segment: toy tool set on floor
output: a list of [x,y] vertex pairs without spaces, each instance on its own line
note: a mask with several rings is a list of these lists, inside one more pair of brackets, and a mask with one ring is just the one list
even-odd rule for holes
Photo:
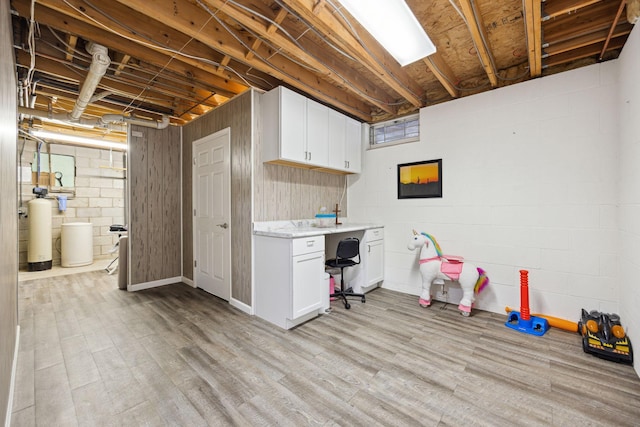
[[578,324],[578,330],[582,337],[582,343],[584,352],[589,353],[601,358],[621,363],[633,364],[633,355],[631,343],[620,322],[620,317],[616,314],[611,314],[599,312],[594,310],[589,312],[582,308],[581,320]]

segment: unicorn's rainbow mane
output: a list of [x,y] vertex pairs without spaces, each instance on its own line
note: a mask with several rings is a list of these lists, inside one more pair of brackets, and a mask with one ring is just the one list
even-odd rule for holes
[[433,244],[438,256],[442,256],[442,252],[441,248],[439,244],[434,237],[429,234],[425,233],[426,232],[421,232],[421,236],[422,235],[429,239]]

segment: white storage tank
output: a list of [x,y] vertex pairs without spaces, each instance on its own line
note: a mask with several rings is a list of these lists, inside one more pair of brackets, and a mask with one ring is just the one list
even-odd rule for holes
[[75,267],[93,264],[93,230],[92,223],[78,222],[74,223],[63,223],[61,226],[61,263],[62,267]]
[[28,227],[29,231],[28,236],[28,271],[39,271],[52,269],[52,205],[50,200],[43,198],[37,198],[32,200],[28,204]]

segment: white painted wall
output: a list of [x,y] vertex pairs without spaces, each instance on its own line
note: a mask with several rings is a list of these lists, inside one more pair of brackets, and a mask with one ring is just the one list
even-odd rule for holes
[[[640,124],[640,83],[637,78],[640,74],[640,28],[635,27],[628,39],[619,60],[619,100],[620,156],[618,167],[619,171],[619,205],[618,212],[620,235],[620,313],[623,324],[636,348],[636,359],[640,345],[640,287],[639,283],[640,277]],[[640,364],[635,363],[636,372],[640,375]]]
[[[416,254],[405,248],[412,229],[428,232],[437,238],[445,253],[460,255],[488,271],[492,284],[477,298],[475,307],[503,314],[506,305],[519,309],[519,269],[529,269],[530,311],[578,321],[581,307],[619,313],[619,255],[617,213],[618,192],[619,140],[617,61],[612,61],[546,77],[421,109],[421,142],[365,151],[362,175],[349,178],[349,220],[372,221],[385,224],[385,287],[416,295],[420,293],[421,283]],[[397,199],[397,163],[443,158],[443,199]],[[633,203],[626,212],[638,219],[639,183],[630,171],[626,181],[634,180]],[[458,285],[451,285],[449,301],[457,303],[461,294]],[[637,219],[634,230],[635,254],[639,253]],[[636,273],[638,269],[638,255],[633,258]],[[640,303],[640,291],[635,290],[635,300]],[[630,146],[623,155],[632,156]],[[637,160],[638,143],[635,139],[635,152]]]

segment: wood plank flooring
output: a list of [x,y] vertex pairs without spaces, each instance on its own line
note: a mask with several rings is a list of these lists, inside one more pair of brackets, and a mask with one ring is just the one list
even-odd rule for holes
[[632,367],[605,361],[583,353],[579,336],[552,328],[543,338],[522,334],[504,327],[506,316],[479,311],[464,319],[455,307],[437,303],[428,309],[420,308],[415,297],[378,288],[367,295],[367,303],[353,302],[351,311],[334,302],[333,311],[288,332],[241,312],[202,291],[180,284],[131,293],[117,289],[116,278],[101,271],[20,282],[19,301],[21,333],[12,426],[226,426],[302,426],[306,425],[341,426],[640,426],[640,381]]

